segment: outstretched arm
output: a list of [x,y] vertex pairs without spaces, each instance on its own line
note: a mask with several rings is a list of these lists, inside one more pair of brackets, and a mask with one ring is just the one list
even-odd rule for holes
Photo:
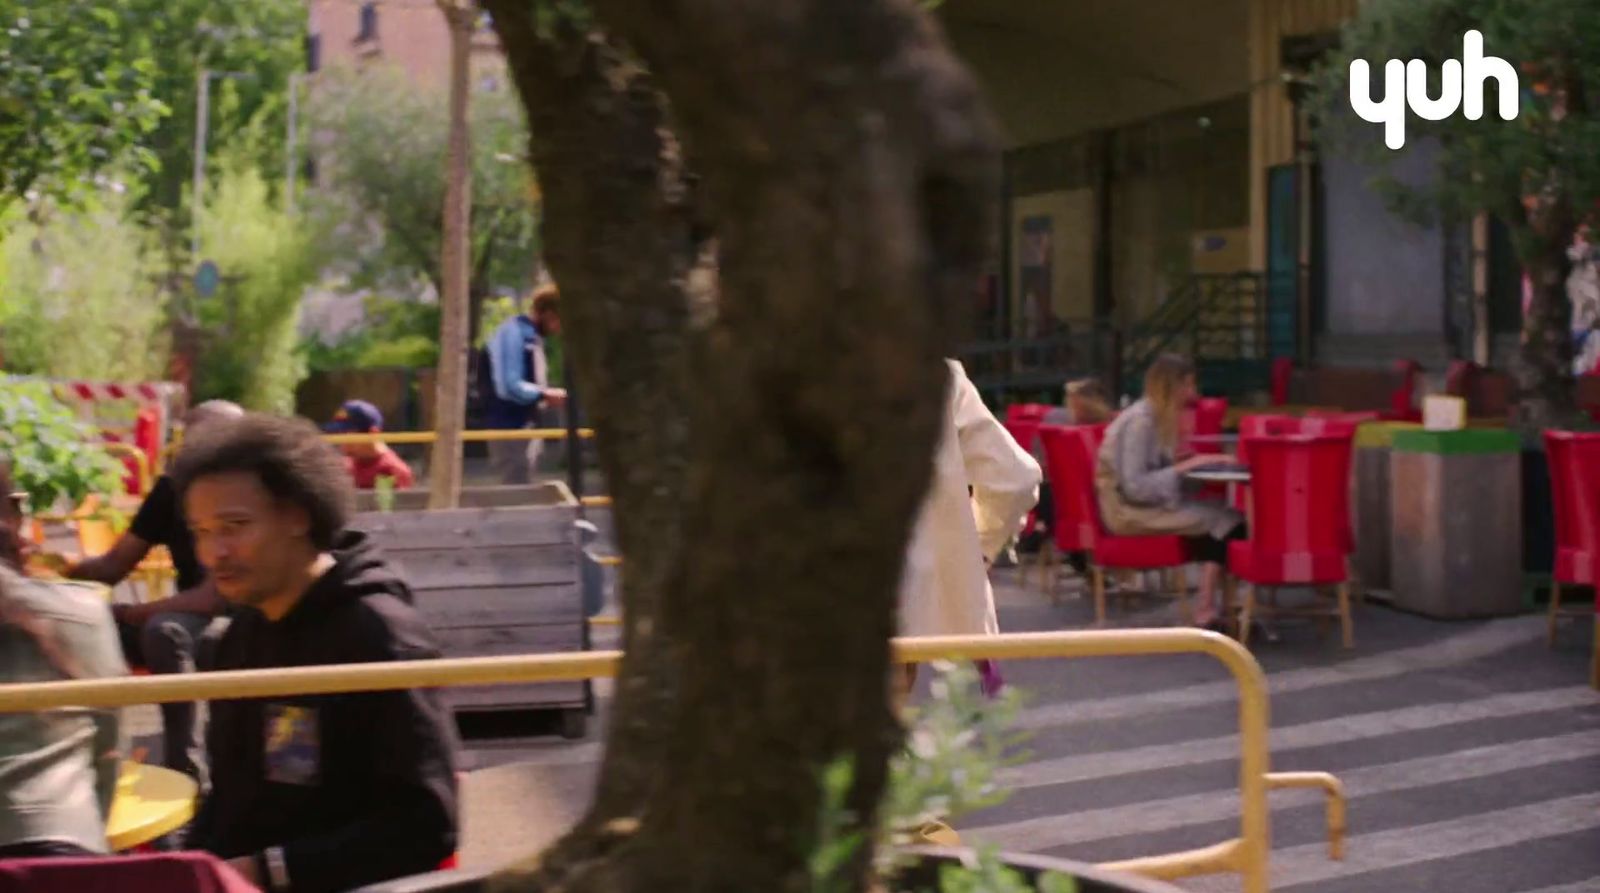
[[977,390],[957,364],[953,364],[956,373],[952,383],[955,420],[968,482],[973,491],[974,514],[981,548],[986,561],[992,561],[1019,527],[1026,514],[1037,502],[1041,471],[1037,461],[1016,442],[984,405]]

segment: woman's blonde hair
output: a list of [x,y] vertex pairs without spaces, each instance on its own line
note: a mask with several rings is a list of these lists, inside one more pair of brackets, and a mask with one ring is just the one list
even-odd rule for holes
[[1164,354],[1157,357],[1144,376],[1144,397],[1151,405],[1160,444],[1169,452],[1175,451],[1178,444],[1185,400],[1185,385],[1193,380],[1196,368],[1188,358],[1175,354]]
[[1070,409],[1073,402],[1077,401],[1073,419],[1074,424],[1095,424],[1109,420],[1113,414],[1106,391],[1099,381],[1093,378],[1085,378],[1070,382],[1066,385],[1065,392]]

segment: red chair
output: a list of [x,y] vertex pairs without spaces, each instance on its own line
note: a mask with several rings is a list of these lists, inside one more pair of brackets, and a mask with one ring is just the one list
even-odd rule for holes
[[[1190,561],[1182,538],[1175,536],[1120,536],[1112,534],[1105,526],[1100,514],[1095,482],[1095,471],[1098,453],[1108,425],[1087,425],[1045,430],[1047,457],[1051,442],[1057,443],[1057,465],[1064,465],[1065,481],[1055,497],[1058,505],[1067,504],[1061,511],[1071,524],[1076,518],[1075,534],[1088,544],[1086,550],[1091,554],[1091,578],[1097,625],[1105,622],[1105,589],[1104,570],[1166,570],[1186,566]],[[1185,587],[1180,586],[1177,593],[1185,618],[1191,616]]]
[[1040,422],[1054,407],[1047,404],[1027,403],[1009,404],[1006,409],[1005,423],[1024,421]]
[[[1283,436],[1301,433],[1303,423],[1301,417],[1271,414],[1249,414],[1241,417],[1239,421],[1239,439],[1236,445],[1236,458],[1243,465],[1249,466],[1248,441],[1252,438],[1267,436]],[[1242,513],[1248,512],[1250,483],[1235,486],[1231,506]]]
[[[1053,495],[1053,525],[1051,547],[1054,551],[1064,555],[1080,552],[1088,553],[1093,551],[1096,517],[1084,514],[1084,505],[1066,496],[1073,486],[1071,450],[1075,448],[1072,429],[1064,426],[1044,425],[1038,430],[1044,453],[1044,470]],[[1054,600],[1057,596],[1058,575],[1052,573],[1049,584],[1049,592]]]
[[[1329,434],[1244,437],[1241,442],[1250,457],[1252,480],[1249,504],[1249,539],[1232,543],[1229,550],[1229,573],[1247,584],[1239,625],[1241,642],[1247,642],[1251,620],[1257,613],[1307,613],[1340,618],[1344,647],[1353,647],[1348,578],[1350,468],[1354,434]],[[1338,587],[1333,607],[1291,612],[1257,604],[1256,589],[1284,586]]]
[[1401,377],[1401,382],[1390,395],[1390,409],[1380,414],[1384,420],[1397,421],[1419,422],[1423,419],[1420,410],[1416,408],[1416,379],[1421,370],[1421,365],[1412,360],[1402,359],[1395,362],[1394,369]]
[[[1591,613],[1587,607],[1565,612],[1561,609],[1562,585],[1595,587],[1600,580],[1600,434],[1546,431],[1544,435],[1551,483],[1556,545],[1549,613],[1549,641],[1554,646],[1560,616],[1585,616]],[[1591,685],[1600,690],[1600,638],[1596,638],[1591,667]],[[1596,590],[1595,630],[1600,634],[1600,590]]]
[[[1023,450],[1033,454],[1038,441],[1041,424],[1040,418],[1034,417],[1029,413],[1019,413],[1017,418],[1010,418],[1012,408],[1038,406],[1037,404],[1015,404],[1008,408],[1008,418],[1002,425]],[[1021,528],[1025,532],[1032,532],[1038,530],[1039,522],[1037,507],[1028,511]],[[1050,557],[1045,550],[1040,549],[1038,566],[1043,587]]]
[[1280,357],[1272,361],[1270,372],[1270,398],[1273,406],[1282,406],[1288,404],[1289,400],[1294,368],[1292,360]]
[[1195,453],[1223,453],[1222,445],[1215,439],[1207,440],[1223,433],[1223,428],[1229,405],[1225,398],[1200,398],[1191,406],[1183,411],[1183,429],[1189,438],[1200,438],[1199,442],[1189,441],[1186,445]]

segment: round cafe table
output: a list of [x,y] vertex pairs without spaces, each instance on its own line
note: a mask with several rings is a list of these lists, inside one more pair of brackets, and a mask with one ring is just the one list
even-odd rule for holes
[[157,839],[180,828],[193,818],[198,791],[198,784],[187,775],[163,767],[124,761],[107,824],[107,839],[113,851],[125,851]]

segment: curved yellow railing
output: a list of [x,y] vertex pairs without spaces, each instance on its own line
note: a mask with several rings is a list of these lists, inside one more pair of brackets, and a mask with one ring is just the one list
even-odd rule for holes
[[117,442],[107,442],[102,445],[112,456],[117,457],[134,458],[136,467],[136,471],[140,495],[149,493],[152,485],[153,475],[149,456],[142,450],[130,444]]
[[[1267,792],[1276,787],[1319,787],[1327,793],[1331,858],[1342,858],[1345,796],[1337,779],[1323,772],[1274,773],[1269,772],[1267,691],[1264,673],[1252,655],[1231,638],[1193,628],[1102,630],[972,636],[903,638],[893,642],[897,662],[992,659],[1075,658],[1195,653],[1208,655],[1225,665],[1239,689],[1241,819],[1239,837],[1205,848],[1108,864],[1102,867],[1168,880],[1199,874],[1237,872],[1242,876],[1244,893],[1268,893],[1269,826]],[[148,703],[474,685],[579,680],[616,675],[622,653],[609,651],[235,671],[131,678],[0,685],[0,712],[31,711],[63,707],[116,707]]]
[[[431,444],[437,439],[437,431],[397,431],[391,432],[324,434],[324,439],[333,444],[354,444],[375,443],[398,444]],[[478,442],[520,440],[561,440],[567,437],[567,430],[562,428],[487,430],[463,430],[460,438],[465,442]],[[591,439],[595,436],[592,428],[578,428],[576,434],[581,439]]]

